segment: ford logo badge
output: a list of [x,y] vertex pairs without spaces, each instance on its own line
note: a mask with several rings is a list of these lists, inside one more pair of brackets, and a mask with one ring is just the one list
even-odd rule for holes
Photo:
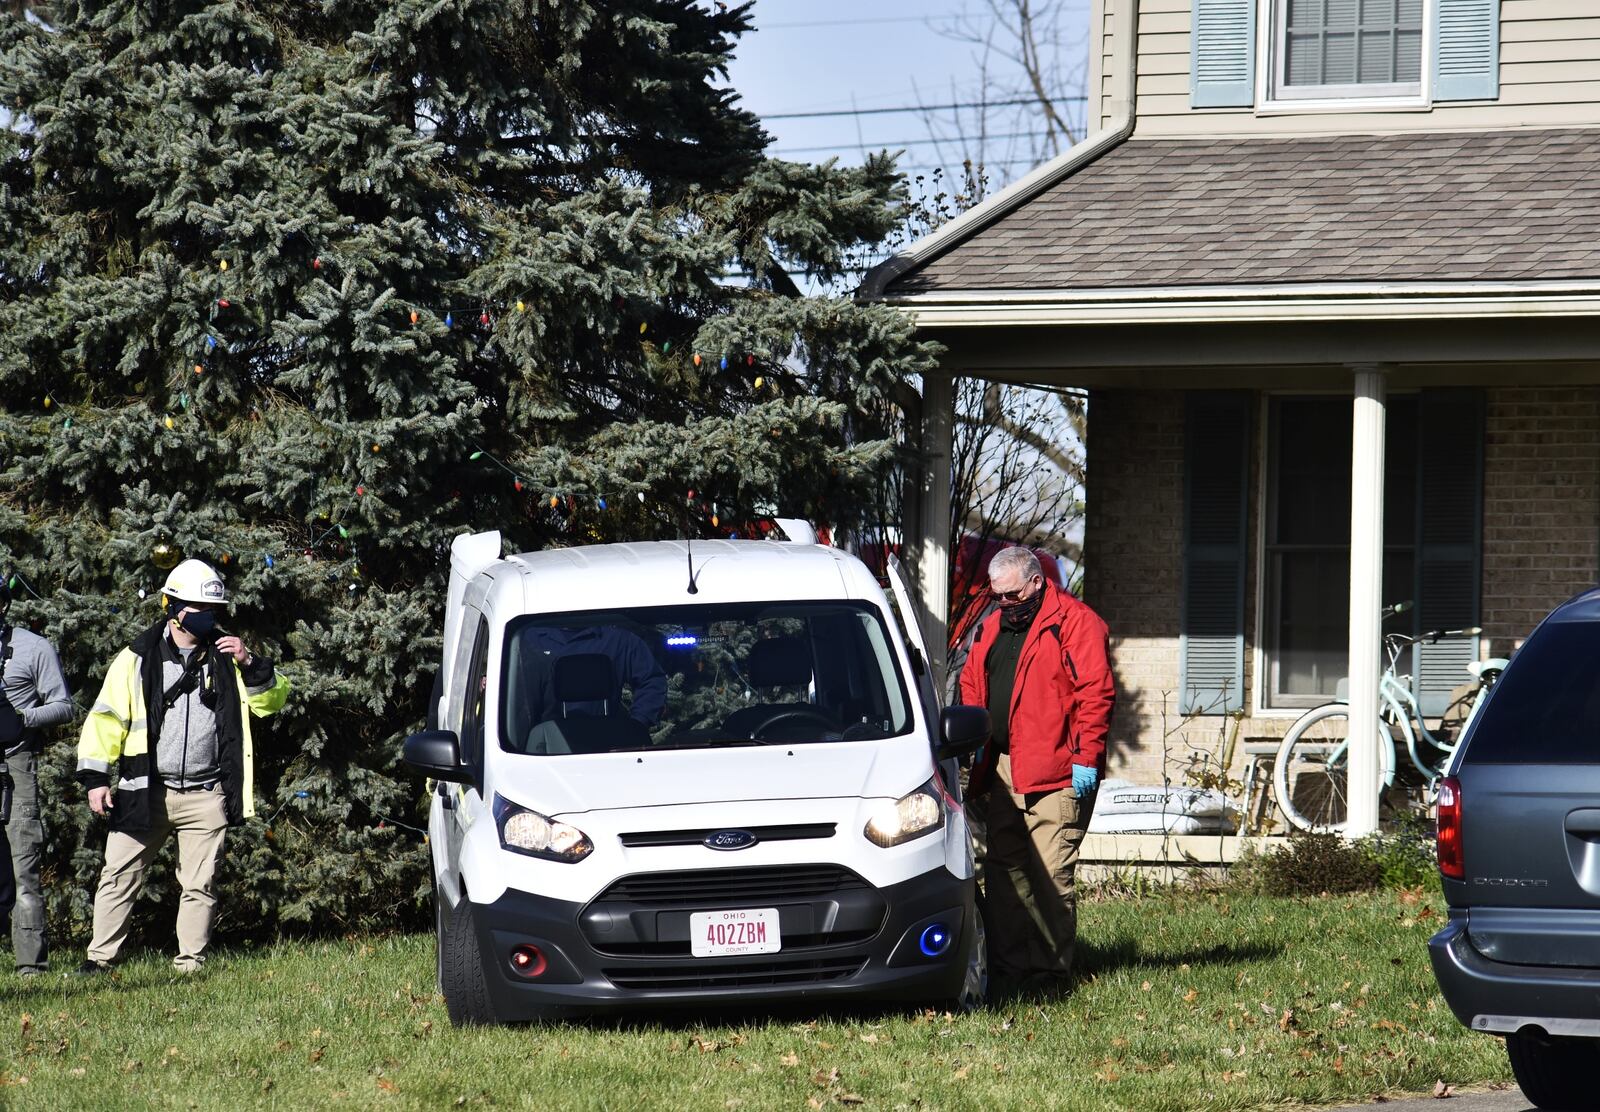
[[723,851],[732,851],[745,849],[757,844],[759,839],[752,832],[745,830],[723,830],[712,833],[705,838],[703,844],[712,849]]

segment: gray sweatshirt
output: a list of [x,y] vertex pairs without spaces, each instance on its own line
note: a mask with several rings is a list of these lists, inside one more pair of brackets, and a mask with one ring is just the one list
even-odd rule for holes
[[56,652],[47,640],[27,630],[12,626],[9,640],[10,658],[0,662],[3,673],[0,677],[6,699],[20,715],[25,728],[32,730],[63,724],[73,717],[71,695]]
[[[171,707],[163,712],[156,752],[157,773],[169,788],[194,787],[220,779],[219,751],[216,712],[203,704],[202,697],[209,679],[210,665],[202,665],[199,683],[190,691],[178,697]],[[190,651],[177,649],[167,637],[162,640],[162,688],[167,690],[182,677]],[[233,676],[219,677],[219,682],[230,683]],[[192,651],[204,653],[204,647]]]

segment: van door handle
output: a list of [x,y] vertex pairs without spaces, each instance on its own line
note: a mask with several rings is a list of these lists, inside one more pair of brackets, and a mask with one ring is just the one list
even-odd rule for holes
[[1600,834],[1600,809],[1590,808],[1572,811],[1566,816],[1565,827],[1568,833],[1586,835],[1595,835]]

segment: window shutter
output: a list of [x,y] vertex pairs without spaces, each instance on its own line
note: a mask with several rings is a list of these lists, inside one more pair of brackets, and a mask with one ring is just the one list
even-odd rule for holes
[[1248,107],[1254,104],[1256,39],[1255,24],[1256,0],[1194,0],[1191,18],[1191,105],[1196,108],[1217,107]]
[[[1420,632],[1478,626],[1480,609],[1484,395],[1479,389],[1423,390],[1419,402],[1418,425],[1420,488],[1417,548],[1417,624]],[[1439,715],[1447,708],[1451,690],[1469,680],[1466,665],[1477,657],[1478,638],[1464,637],[1416,646],[1414,688],[1425,715]]]
[[1191,392],[1186,398],[1184,477],[1183,594],[1180,606],[1180,714],[1223,714],[1243,709],[1244,604],[1247,506],[1252,395],[1238,392]]
[[1433,101],[1497,99],[1498,93],[1500,19],[1499,0],[1439,0],[1433,44]]

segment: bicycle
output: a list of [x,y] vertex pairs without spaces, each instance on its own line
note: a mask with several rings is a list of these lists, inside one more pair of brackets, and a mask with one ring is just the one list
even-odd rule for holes
[[[1277,751],[1272,777],[1278,805],[1293,827],[1316,834],[1342,831],[1348,816],[1348,786],[1349,708],[1346,701],[1334,701],[1307,711],[1290,727]],[[1380,677],[1377,734],[1380,775],[1384,789],[1392,785],[1396,775],[1395,729],[1403,737],[1411,764],[1423,778],[1423,789],[1429,793],[1445,771],[1458,744],[1482,706],[1494,681],[1509,662],[1503,658],[1471,662],[1466,669],[1477,684],[1464,718],[1454,737],[1438,736],[1427,727],[1420,704],[1411,689],[1411,676],[1397,673],[1398,662],[1406,649],[1418,643],[1434,643],[1445,637],[1477,636],[1482,628],[1432,631],[1416,636],[1390,632],[1383,637],[1388,664]],[[1384,619],[1407,610],[1410,602],[1384,608]]]

